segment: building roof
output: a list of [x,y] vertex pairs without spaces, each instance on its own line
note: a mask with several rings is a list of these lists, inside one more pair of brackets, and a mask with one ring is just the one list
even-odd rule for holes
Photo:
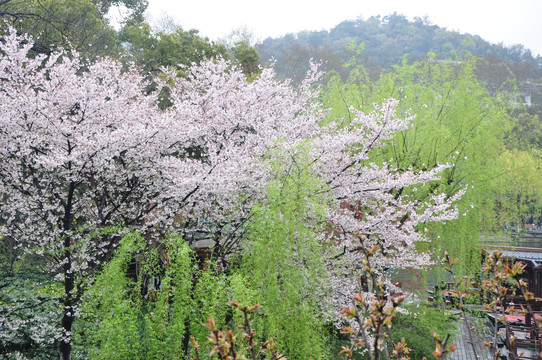
[[541,249],[529,248],[509,248],[507,249],[498,249],[502,254],[503,257],[510,258],[527,262],[530,262],[533,266],[537,266],[542,265],[542,253]]

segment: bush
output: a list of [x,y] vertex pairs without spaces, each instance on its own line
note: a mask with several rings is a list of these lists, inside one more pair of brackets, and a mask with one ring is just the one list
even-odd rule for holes
[[439,334],[454,333],[456,330],[456,325],[454,321],[450,321],[450,317],[445,314],[443,309],[435,308],[424,304],[419,306],[411,305],[406,307],[409,314],[399,313],[393,324],[392,330],[392,334],[395,341],[400,341],[401,338],[405,338],[407,345],[413,350],[410,354],[412,360],[421,359],[425,356],[429,358],[435,349],[435,340],[431,335],[431,331],[435,331]]

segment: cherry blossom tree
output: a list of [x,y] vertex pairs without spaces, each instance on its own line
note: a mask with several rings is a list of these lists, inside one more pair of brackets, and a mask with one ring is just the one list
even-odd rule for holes
[[235,231],[243,229],[243,223],[250,212],[253,203],[264,196],[262,191],[269,177],[269,167],[264,164],[271,160],[268,150],[272,148],[289,149],[319,132],[318,122],[322,117],[323,111],[316,101],[317,92],[310,90],[311,84],[320,76],[314,67],[303,86],[295,90],[286,82],[276,82],[272,69],[264,69],[260,77],[251,82],[247,81],[245,75],[225,60],[192,67],[186,80],[179,80],[170,90],[170,98],[174,105],[168,109],[168,116],[175,120],[191,121],[188,126],[198,131],[190,134],[189,148],[203,158],[204,175],[198,183],[198,200],[193,200],[185,210],[185,229],[205,229],[208,239],[213,241],[215,256],[227,262],[226,255],[239,247],[239,236]]
[[[319,167],[332,193],[329,210],[329,221],[327,237],[333,244],[329,266],[333,291],[331,300],[335,309],[343,309],[342,314],[354,320],[343,332],[353,334],[355,348],[365,350],[371,359],[377,359],[383,352],[387,352],[385,328],[389,326],[402,299],[393,298],[394,287],[386,273],[388,269],[417,268],[432,264],[431,253],[418,250],[418,243],[428,242],[425,226],[428,222],[453,220],[457,217],[457,210],[453,205],[463,194],[464,190],[450,196],[442,192],[435,184],[450,166],[445,164],[424,171],[400,170],[387,163],[379,164],[371,163],[370,150],[389,144],[395,133],[406,128],[411,118],[401,119],[396,117],[395,110],[398,101],[391,99],[367,115],[351,107],[352,121],[345,123],[341,119],[328,125],[329,130],[319,137],[319,143],[315,150],[319,152]],[[425,201],[421,201],[414,195],[420,187],[428,187],[431,197]]]
[[[196,171],[197,166],[189,161],[174,161],[170,148],[173,140],[168,134],[168,123],[155,112],[152,98],[142,96],[142,81],[134,72],[123,73],[119,65],[109,61],[103,61],[84,69],[80,63],[77,54],[56,53],[47,58],[40,56],[28,58],[31,42],[21,45],[23,41],[12,31],[1,46],[1,111],[0,152],[1,156],[0,189],[3,200],[0,207],[4,237],[12,238],[25,251],[41,255],[46,260],[47,270],[63,287],[63,332],[60,339],[61,358],[70,359],[70,334],[77,307],[87,279],[113,249],[117,240],[116,231],[100,232],[113,226],[142,225],[152,210],[170,198],[174,170],[188,177]],[[190,191],[187,186],[176,190],[189,195]],[[162,179],[156,182],[159,173]]]
[[[378,245],[382,250],[373,256],[374,270],[381,274],[385,269],[427,265],[431,263],[430,254],[416,251],[415,243],[427,240],[424,233],[423,223],[451,220],[457,217],[457,211],[452,204],[463,194],[463,190],[453,196],[438,192],[439,188],[433,187],[430,199],[424,202],[418,200],[413,196],[419,187],[430,187],[431,182],[440,179],[440,174],[450,166],[444,164],[425,171],[399,171],[387,163],[379,165],[370,162],[369,152],[376,147],[385,146],[397,131],[404,130],[411,119],[399,119],[395,115],[396,100],[389,100],[371,114],[366,114],[351,108],[355,118],[351,123],[341,129],[334,129],[326,135],[321,137],[321,170],[328,178],[328,183],[334,195],[335,202],[330,209],[330,218],[335,227],[333,234],[334,239],[340,243],[347,257],[362,254],[358,251],[362,248],[368,251]],[[330,149],[333,145],[339,149]]]
[[[234,211],[240,219],[258,195],[258,190],[265,182],[266,171],[262,161],[266,148],[280,142],[285,146],[308,134],[307,129],[316,126],[317,111],[306,107],[312,96],[300,96],[286,84],[274,83],[272,71],[264,71],[259,79],[248,84],[243,73],[222,60],[192,67],[186,79],[176,79],[171,89],[172,106],[165,111],[158,110],[156,96],[144,96],[145,83],[135,70],[123,71],[120,64],[105,59],[87,67],[82,65],[76,52],[62,52],[31,58],[28,53],[33,43],[17,36],[13,30],[0,45],[0,191],[2,197],[0,221],[3,238],[15,242],[17,248],[44,258],[45,268],[63,288],[62,300],[63,312],[60,345],[61,359],[69,359],[71,350],[71,330],[81,297],[94,272],[110,257],[117,244],[123,227],[136,226],[156,232],[170,230],[182,220],[181,231],[230,223]],[[284,134],[297,134],[281,141]]]

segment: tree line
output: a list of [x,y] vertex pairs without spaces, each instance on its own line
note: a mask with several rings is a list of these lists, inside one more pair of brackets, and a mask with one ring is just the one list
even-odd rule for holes
[[353,43],[357,45],[363,45],[363,54],[373,71],[387,69],[404,61],[413,62],[426,59],[428,53],[434,53],[437,60],[460,59],[472,55],[486,59],[492,63],[506,63],[517,80],[540,79],[542,72],[540,65],[540,56],[533,56],[530,50],[519,44],[507,47],[501,44],[493,44],[476,35],[466,34],[448,30],[432,23],[428,18],[415,18],[411,20],[400,14],[394,13],[386,16],[373,16],[367,19],[359,18],[355,20],[344,21],[329,30],[313,31],[305,31],[276,38],[268,38],[256,47],[264,59],[275,58],[278,63],[282,63],[278,70],[279,75],[290,77],[295,74],[295,67],[303,65],[305,59],[312,57],[328,62],[330,68],[339,71],[340,65],[348,60],[349,56],[344,50]]

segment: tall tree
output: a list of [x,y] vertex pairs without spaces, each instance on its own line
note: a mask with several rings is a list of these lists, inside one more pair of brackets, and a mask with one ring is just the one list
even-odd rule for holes
[[[2,129],[0,137],[2,164],[0,189],[4,200],[1,206],[2,222],[4,237],[13,239],[19,248],[43,257],[47,262],[47,270],[63,287],[62,303],[63,311],[60,352],[63,359],[69,359],[71,348],[71,329],[78,305],[88,277],[113,249],[117,240],[113,233],[104,234],[98,230],[114,225],[142,225],[152,210],[169,198],[172,177],[167,175],[176,167],[181,173],[184,168],[165,164],[168,159],[173,160],[169,147],[174,140],[163,136],[165,123],[152,114],[153,106],[152,99],[143,97],[141,80],[134,72],[123,73],[119,65],[105,61],[89,67],[88,71],[79,73],[82,65],[77,56],[70,59],[62,53],[54,53],[46,60],[44,56],[27,58],[33,44],[29,42],[21,48],[19,44],[25,40],[16,36],[13,29],[1,46],[3,55],[0,61],[2,70]],[[154,172],[163,172],[163,181],[155,182]],[[195,167],[189,166],[184,171],[193,172]]]

